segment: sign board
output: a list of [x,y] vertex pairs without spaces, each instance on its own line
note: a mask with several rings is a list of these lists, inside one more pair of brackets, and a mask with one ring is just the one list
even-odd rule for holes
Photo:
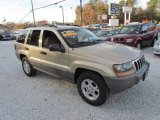
[[109,26],[111,26],[116,27],[114,26],[119,26],[119,19],[109,19]]
[[109,6],[109,15],[119,15],[120,11],[120,5],[115,3],[110,3]]
[[123,8],[123,12],[126,13],[132,13],[132,7],[124,6]]

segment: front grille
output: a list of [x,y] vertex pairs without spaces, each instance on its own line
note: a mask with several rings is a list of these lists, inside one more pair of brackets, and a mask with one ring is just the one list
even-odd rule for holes
[[115,41],[118,42],[124,42],[124,38],[116,38]]
[[135,66],[137,71],[140,71],[143,67],[145,64],[145,59],[143,55],[142,57],[138,59],[135,61],[134,60],[134,64]]

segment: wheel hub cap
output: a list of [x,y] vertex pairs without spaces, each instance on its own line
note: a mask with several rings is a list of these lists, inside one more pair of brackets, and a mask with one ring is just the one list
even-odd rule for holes
[[87,79],[83,81],[81,85],[81,88],[84,95],[87,99],[92,100],[96,100],[99,96],[99,89],[96,83],[93,81],[89,79]]
[[27,74],[31,73],[30,72],[30,66],[28,62],[26,61],[24,61],[23,64],[24,69]]

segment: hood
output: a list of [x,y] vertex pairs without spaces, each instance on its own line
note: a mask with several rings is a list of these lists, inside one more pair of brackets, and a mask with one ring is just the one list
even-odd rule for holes
[[142,56],[142,52],[136,48],[130,47],[125,45],[113,43],[114,42],[104,42],[106,43],[102,43],[94,45],[84,47],[76,48],[74,50],[75,53],[73,54],[76,54],[88,59],[90,59],[92,61],[101,62],[99,63],[104,63],[109,62],[115,64],[120,64],[128,62],[134,60],[140,56],[141,54]]

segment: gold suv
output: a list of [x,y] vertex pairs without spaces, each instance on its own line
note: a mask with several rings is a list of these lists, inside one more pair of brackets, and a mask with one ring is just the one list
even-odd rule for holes
[[67,26],[58,26],[60,27],[52,26],[46,27],[36,27],[22,30],[19,35],[15,44],[15,52],[17,56],[22,62],[22,66],[25,74],[31,77],[35,75],[37,70],[57,76],[62,77],[71,82],[77,84],[78,91],[81,97],[88,103],[95,106],[102,105],[109,96],[109,93],[116,93],[124,90],[136,84],[141,80],[145,80],[149,70],[149,63],[145,59],[143,53],[138,49],[123,45],[105,41],[101,40],[95,35],[87,29],[79,27]]

